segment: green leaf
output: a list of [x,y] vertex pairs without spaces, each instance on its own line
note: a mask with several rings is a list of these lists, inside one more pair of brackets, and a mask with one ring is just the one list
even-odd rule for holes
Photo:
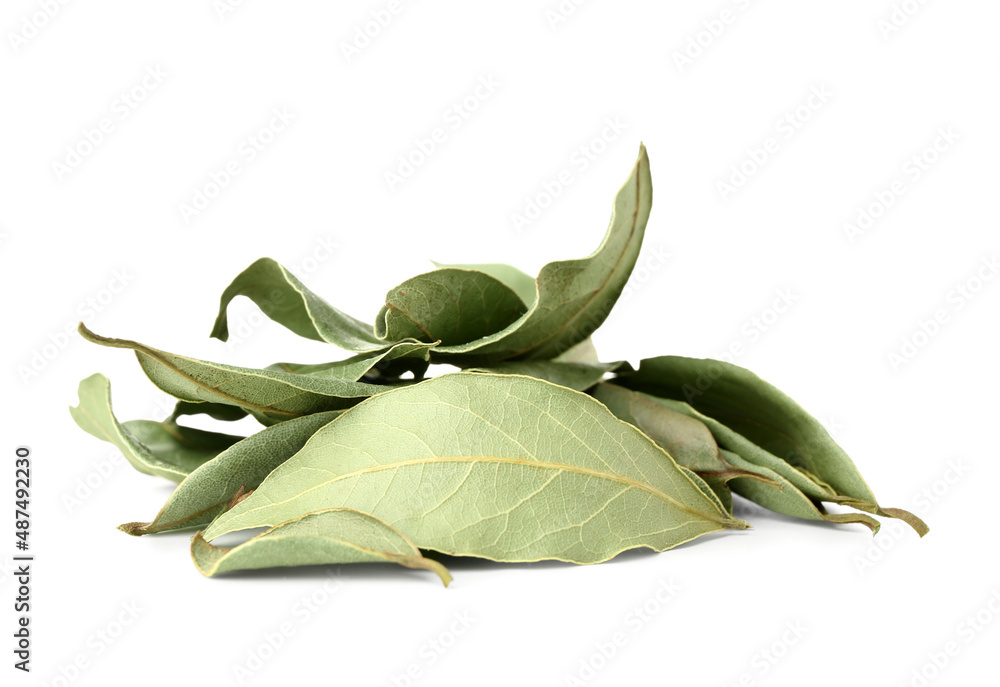
[[815,476],[842,497],[849,499],[852,506],[875,514],[903,519],[923,537],[928,527],[918,518],[907,511],[881,508],[851,459],[818,421],[784,393],[744,368],[720,361],[671,356],[642,360],[639,370],[618,380],[624,386],[665,398],[684,400],[702,414],[714,418],[752,442],[790,465]]
[[248,416],[247,411],[239,407],[219,403],[178,401],[168,421],[174,422],[181,416],[204,414],[216,420],[230,422],[237,421]]
[[661,551],[708,533],[747,525],[728,516],[654,443],[589,396],[533,378],[456,372],[368,399],[316,433],[301,451],[276,469],[250,496],[217,518],[203,535],[208,541],[231,531],[273,525],[325,508],[352,508],[375,516],[406,534],[418,548],[505,561],[553,559],[595,564],[630,548],[645,547]]
[[483,272],[502,282],[517,294],[526,307],[530,306],[536,300],[537,294],[535,281],[533,277],[517,268],[509,265],[498,263],[472,264],[454,264],[450,265],[433,262],[438,269],[454,268],[472,270]]
[[[592,338],[588,338],[565,351],[552,360],[562,362],[587,363],[599,363],[599,357],[594,344]],[[629,371],[631,371],[631,366],[628,367]]]
[[445,567],[436,561],[423,557],[418,549],[402,534],[384,522],[367,514],[347,509],[332,509],[312,513],[280,524],[231,549],[218,548],[205,541],[199,532],[192,540],[191,551],[195,564],[204,575],[209,576],[239,570],[285,566],[380,562],[391,562],[411,568],[425,569],[436,572],[446,587],[452,579]]
[[724,457],[733,465],[749,471],[755,471],[768,478],[768,481],[744,479],[735,479],[727,484],[735,492],[770,510],[789,516],[812,520],[818,520],[841,524],[861,524],[872,530],[873,534],[877,533],[880,526],[878,521],[868,515],[860,513],[831,514],[826,512],[820,503],[815,502],[778,472],[743,459],[739,454],[723,450]]
[[679,464],[679,466],[698,487],[704,494],[715,502],[720,512],[729,515],[733,515],[733,505],[731,491],[724,480],[716,478],[703,478],[693,471]]
[[249,297],[268,317],[302,337],[334,344],[344,349],[357,352],[369,352],[383,349],[387,343],[374,336],[373,327],[336,309],[311,291],[279,263],[269,258],[261,258],[253,263],[234,279],[222,294],[219,311],[211,336],[224,341],[228,339],[227,307],[236,296]]
[[105,346],[133,350],[146,375],[162,390],[181,400],[192,402],[209,402],[237,406],[246,410],[264,424],[271,424],[312,413],[345,408],[355,404],[365,397],[385,391],[386,386],[319,378],[270,370],[258,370],[213,363],[171,354],[131,341],[97,336],[81,324],[79,330],[86,340]]
[[737,469],[724,459],[709,428],[702,422],[658,402],[654,398],[622,387],[615,384],[601,383],[591,394],[606,406],[616,417],[637,427],[668,453],[679,464],[694,471],[702,478],[719,480],[723,483],[737,476],[757,478],[756,474]]
[[628,363],[620,362],[595,364],[552,361],[511,361],[478,368],[468,368],[469,372],[483,372],[487,373],[530,376],[579,391],[585,391],[601,381],[606,373],[615,371]]
[[641,146],[639,157],[628,179],[616,195],[610,225],[601,244],[593,254],[586,258],[549,263],[542,268],[536,280],[537,297],[524,315],[504,329],[480,340],[454,346],[440,346],[432,354],[432,361],[450,363],[463,367],[482,366],[505,360],[522,359],[552,359],[589,337],[605,320],[624,288],[638,256],[652,202],[652,190],[647,153]]
[[436,344],[411,341],[405,341],[393,345],[380,352],[358,354],[343,360],[319,364],[278,363],[268,366],[268,370],[309,376],[321,379],[335,380],[346,382],[363,381],[373,383],[386,379],[393,381],[405,371],[413,372],[416,378],[422,377],[428,366],[429,352]]
[[213,460],[202,465],[188,475],[173,492],[152,522],[134,522],[121,525],[119,529],[134,536],[205,526],[237,496],[257,488],[271,471],[297,452],[316,431],[338,417],[341,411],[331,411],[298,418],[269,427],[238,442],[223,451]]
[[81,381],[79,388],[79,406],[69,408],[72,417],[80,428],[97,438],[115,445],[135,469],[142,473],[159,476],[177,482],[185,478],[188,474],[243,438],[241,437],[204,431],[178,425],[170,421],[160,422],[137,420],[120,423],[112,412],[110,382],[104,375],[94,374]]
[[426,342],[440,342],[444,345],[465,344],[502,330],[525,313],[526,307],[517,294],[502,282],[483,272],[465,269],[445,268],[422,274],[407,280],[387,293],[384,305],[376,317],[375,330],[377,338],[393,341],[410,338]]

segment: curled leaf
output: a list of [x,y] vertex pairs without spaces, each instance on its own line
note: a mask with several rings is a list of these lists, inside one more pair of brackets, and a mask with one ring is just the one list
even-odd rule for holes
[[486,273],[468,269],[444,268],[410,278],[387,293],[385,303],[376,318],[375,333],[380,339],[395,341],[410,338],[426,342],[439,342],[443,345],[463,344],[480,339],[503,329],[519,318],[526,310],[525,305],[514,291],[502,282]]
[[375,337],[372,326],[340,311],[312,292],[284,267],[271,258],[261,258],[248,267],[234,279],[221,295],[219,312],[210,336],[224,341],[228,339],[227,307],[236,296],[244,296],[250,299],[271,319],[303,337],[334,344],[344,349],[357,352],[371,352],[386,347],[386,342]]
[[290,566],[378,562],[392,562],[406,567],[430,570],[438,575],[446,587],[452,579],[443,564],[421,555],[420,551],[401,533],[375,517],[350,509],[331,509],[312,513],[280,524],[231,549],[215,547],[206,541],[199,532],[192,540],[191,549],[192,557],[200,572],[207,576],[240,570]]
[[468,367],[489,365],[500,361],[552,359],[588,338],[605,320],[623,290],[637,259],[652,203],[652,190],[648,158],[644,147],[640,147],[639,157],[630,175],[615,197],[611,221],[602,243],[592,255],[581,259],[553,262],[543,266],[536,279],[536,297],[525,314],[504,329],[478,340],[458,345],[438,347],[432,354],[432,360]]
[[79,331],[87,340],[105,346],[133,350],[146,375],[162,390],[179,399],[191,402],[209,402],[235,406],[244,409],[266,425],[313,413],[345,408],[355,404],[365,397],[385,391],[385,386],[314,377],[306,375],[238,367],[209,362],[172,354],[128,340],[107,338],[94,334],[81,324]]
[[238,436],[204,431],[178,425],[170,420],[162,422],[136,420],[120,423],[112,411],[110,381],[103,374],[95,374],[81,381],[79,388],[79,406],[69,408],[71,415],[80,428],[97,438],[115,445],[135,469],[142,473],[159,476],[177,482],[183,480],[188,474],[244,438]]

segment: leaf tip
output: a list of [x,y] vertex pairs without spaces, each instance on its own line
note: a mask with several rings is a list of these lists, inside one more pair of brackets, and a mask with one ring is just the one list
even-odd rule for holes
[[149,533],[149,527],[151,523],[135,522],[120,524],[117,529],[130,535],[138,537]]

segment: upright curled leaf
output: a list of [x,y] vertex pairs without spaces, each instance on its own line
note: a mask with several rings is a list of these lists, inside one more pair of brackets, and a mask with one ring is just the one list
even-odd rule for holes
[[594,253],[586,258],[548,263],[542,268],[536,280],[537,297],[524,315],[502,330],[479,340],[458,345],[438,347],[432,354],[432,361],[451,363],[463,367],[483,366],[504,360],[525,360],[552,359],[584,340],[603,323],[623,290],[638,256],[652,202],[652,189],[648,158],[644,147],[640,147],[639,157],[630,175],[615,197],[611,221],[602,243]]
[[385,348],[386,342],[375,337],[372,326],[340,311],[312,292],[284,267],[271,258],[261,258],[253,263],[235,278],[222,294],[219,311],[211,336],[226,342],[228,335],[227,305],[237,296],[244,296],[250,299],[271,319],[303,337],[334,344],[344,349],[357,352],[369,352]]

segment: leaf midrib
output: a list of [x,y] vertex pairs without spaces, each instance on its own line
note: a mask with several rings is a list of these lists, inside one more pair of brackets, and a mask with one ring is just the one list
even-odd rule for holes
[[457,463],[478,462],[520,465],[542,469],[549,469],[581,474],[627,485],[647,492],[657,497],[690,515],[728,527],[732,525],[732,520],[716,518],[710,515],[693,510],[665,493],[651,486],[624,476],[576,466],[534,460],[488,456],[456,456],[454,457],[435,457],[403,461],[371,467],[340,475],[328,480],[323,481],[296,493],[293,497],[243,511],[239,516],[247,515],[257,511],[286,504],[308,493],[339,481],[366,474],[416,465],[453,462]]

